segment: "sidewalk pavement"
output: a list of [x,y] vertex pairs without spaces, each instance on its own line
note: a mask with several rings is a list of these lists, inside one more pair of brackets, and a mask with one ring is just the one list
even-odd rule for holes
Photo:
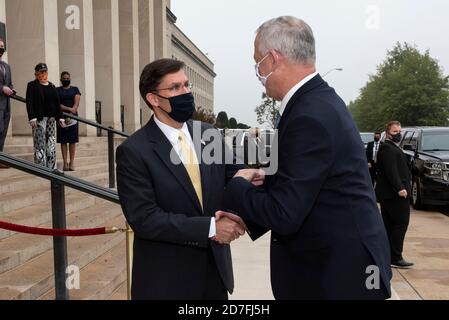
[[449,217],[437,212],[423,211],[415,211],[412,209],[410,225],[406,236],[403,255],[406,260],[416,264],[410,269],[394,269],[393,285],[402,300],[449,300]]
[[[449,217],[437,212],[412,211],[410,225],[407,235],[404,248],[404,257],[415,263],[414,268],[407,270],[393,269],[392,292],[392,300],[449,299]],[[254,243],[247,235],[232,244],[232,248],[235,282],[235,291],[230,300],[269,300],[274,299],[271,289],[270,280],[269,253],[270,235],[268,234]]]

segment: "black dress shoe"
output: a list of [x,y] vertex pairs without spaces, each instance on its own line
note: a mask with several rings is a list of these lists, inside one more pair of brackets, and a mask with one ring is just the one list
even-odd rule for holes
[[407,269],[413,266],[414,264],[415,263],[408,262],[403,259],[396,261],[391,263],[391,266],[394,268]]
[[0,163],[0,169],[9,169],[10,167],[6,165]]

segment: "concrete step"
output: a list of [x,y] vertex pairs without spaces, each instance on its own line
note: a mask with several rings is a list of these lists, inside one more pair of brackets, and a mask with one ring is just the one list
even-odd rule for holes
[[[80,288],[77,290],[70,290],[69,293],[70,300],[106,300],[121,288],[125,288],[126,293],[126,282],[127,278],[126,269],[126,241],[124,240],[109,251],[102,255],[82,269],[80,272]],[[53,289],[41,297],[38,300],[55,300],[55,290]]]
[[[31,145],[12,145],[8,146],[4,146],[4,153],[12,155],[25,154],[33,154],[34,150],[33,146]],[[107,150],[107,144],[99,143],[97,144],[81,144],[77,146],[76,150],[77,152],[87,150]],[[61,156],[61,151],[59,146],[58,145],[56,152],[57,152],[57,156]]]
[[[0,194],[0,216],[10,211],[19,209],[38,204],[45,201],[50,202],[51,198],[50,186],[50,182],[47,182],[47,187],[29,191],[14,192],[10,193]],[[96,174],[96,168],[90,168],[86,169],[87,175],[85,176],[86,180],[98,185],[106,186],[108,180],[107,173],[103,172]],[[79,192],[75,190],[70,188],[66,188],[65,192],[66,196],[74,192]],[[76,172],[75,175],[82,175],[82,172]]]
[[[27,136],[21,137],[16,136],[12,137],[7,137],[5,142],[5,146],[16,145],[28,145],[32,146],[33,144],[33,139],[31,136]],[[89,143],[107,143],[107,137],[80,137],[80,144]]]
[[[25,234],[17,234],[0,241],[0,273],[10,270],[26,262],[52,248],[52,238]],[[117,205],[105,202],[101,204],[92,206],[74,213],[67,215],[67,228],[72,229],[94,228],[100,226],[108,226],[104,224],[122,215],[121,208]],[[43,225],[38,227],[51,228],[51,223],[44,223]]]
[[128,300],[128,296],[127,281],[126,281],[106,300],[121,301]]
[[[27,173],[24,172],[20,175],[15,175],[3,180],[0,186],[0,195],[2,194],[25,191],[40,190],[46,186],[49,186],[49,181],[45,179],[37,177]],[[87,164],[82,164],[86,161],[80,161],[80,164],[75,166],[75,171],[70,171],[64,172],[64,175],[67,176],[77,177],[88,181],[89,176],[97,175],[103,173],[108,173],[108,165],[103,162],[96,163],[94,158],[93,160],[86,160]],[[9,171],[9,169],[4,171]]]
[[[108,152],[107,147],[101,147],[97,148],[77,150],[75,158],[76,159],[84,157],[104,156],[108,156]],[[26,160],[32,162],[34,161],[34,153],[30,152],[25,153],[21,153],[11,154],[15,157]],[[62,160],[62,156],[59,151],[58,153],[57,151],[57,159],[58,161]]]
[[[1,220],[20,225],[31,226],[37,226],[49,223],[52,219],[52,212],[51,203],[47,201],[35,205],[12,211],[10,211],[0,216]],[[103,200],[87,194],[79,192],[66,195],[66,214],[68,215],[80,210],[82,210],[94,205],[102,203]],[[0,230],[0,241],[18,233],[1,229]]]
[[[54,286],[54,279],[53,250],[47,250],[46,252],[32,260],[25,263],[16,268],[0,274],[0,300],[9,300],[13,299],[30,300],[35,300],[51,290]],[[73,265],[81,269],[125,240],[125,234],[111,234],[102,236],[92,237],[72,238],[68,239],[68,257],[69,265]],[[125,228],[125,219],[121,216],[108,222],[107,224]]]

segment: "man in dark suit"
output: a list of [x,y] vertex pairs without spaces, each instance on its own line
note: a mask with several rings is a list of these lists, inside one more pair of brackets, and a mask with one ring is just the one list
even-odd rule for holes
[[366,153],[367,160],[372,183],[373,186],[375,186],[377,173],[377,157],[380,146],[382,144],[381,139],[381,132],[375,132],[374,137],[374,141],[370,142],[367,144]]
[[276,174],[266,177],[264,187],[254,187],[250,182],[264,177],[260,170],[242,170],[228,183],[225,193],[226,209],[233,211],[242,217],[244,221],[258,224],[258,228],[249,227],[250,235],[254,240],[266,231],[271,229],[271,282],[275,299],[383,299],[391,297],[390,280],[392,276],[387,236],[376,203],[367,168],[363,144],[348,109],[333,89],[315,71],[315,43],[312,31],[304,21],[291,17],[280,17],[266,22],[258,29],[255,44],[256,74],[266,87],[268,96],[281,101],[278,129],[278,169]]
[[[10,96],[14,95],[11,75],[11,71],[10,66],[5,62],[1,60],[5,52],[5,44],[3,39],[0,39],[0,152],[3,152],[4,145],[8,130],[10,119],[11,110],[10,105]],[[0,163],[0,168],[7,168],[9,167]]]
[[225,183],[242,167],[217,163],[207,164],[201,158],[202,150],[210,144],[195,135],[214,129],[222,142],[220,132],[207,124],[190,120],[195,110],[194,100],[188,78],[183,70],[185,66],[183,62],[163,58],[150,64],[143,70],[140,82],[140,90],[142,97],[155,114],[146,126],[134,134],[117,149],[117,169],[118,191],[122,208],[128,222],[135,234],[133,256],[132,299],[179,299],[194,300],[201,299],[226,300],[234,288],[231,254],[229,243],[245,233],[245,226],[240,218],[231,214],[220,212]]
[[386,141],[380,148],[378,155],[378,176],[376,190],[376,194],[381,206],[381,211],[383,219],[389,239],[391,251],[391,266],[398,268],[410,268],[414,264],[405,260],[402,255],[405,236],[409,224],[410,216],[410,204],[411,184],[410,173],[406,157],[399,145],[402,139],[401,130],[401,123],[394,121],[387,124],[386,135]]

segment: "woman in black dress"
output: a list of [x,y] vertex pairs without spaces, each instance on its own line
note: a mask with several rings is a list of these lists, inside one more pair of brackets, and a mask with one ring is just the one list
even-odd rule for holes
[[[79,141],[79,129],[78,122],[69,118],[66,118],[66,128],[58,127],[57,138],[57,142],[61,144],[61,148],[64,166],[63,171],[75,171],[74,162],[76,149],[76,145]],[[61,82],[62,86],[57,88],[57,91],[59,96],[62,112],[70,113],[78,117],[78,111],[81,94],[78,88],[71,86],[71,75],[65,71],[61,73]],[[67,152],[69,148],[70,162],[67,161]]]

